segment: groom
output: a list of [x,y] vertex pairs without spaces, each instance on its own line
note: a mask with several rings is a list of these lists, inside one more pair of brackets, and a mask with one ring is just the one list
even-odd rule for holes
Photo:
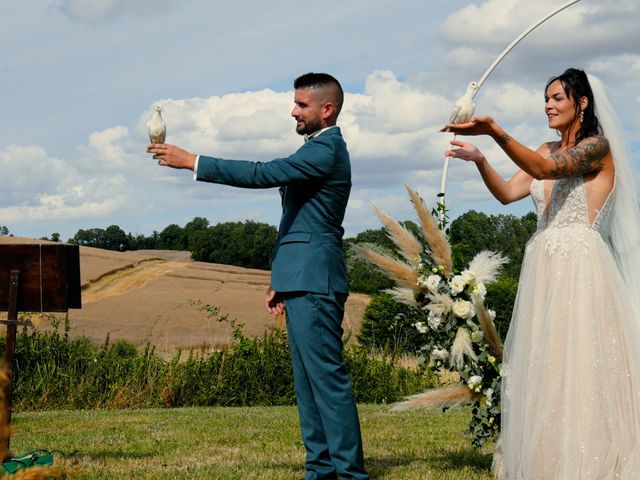
[[343,103],[343,91],[338,81],[332,76],[322,73],[306,73],[295,80],[294,108],[290,114],[296,119],[296,133],[305,136],[305,143],[289,157],[264,163],[230,160],[191,154],[175,146],[163,144],[151,144],[147,148],[159,165],[193,170],[196,180],[249,188],[279,187],[283,211],[272,265],[271,284],[266,296],[266,306],[270,313],[282,313],[286,307],[288,337],[293,369],[302,436],[307,453],[305,480],[336,479],[369,479],[364,467],[360,429],[357,411],[342,354],[342,323],[348,288],[341,243],[343,232],[342,223],[351,187],[351,174],[349,154],[336,122]]

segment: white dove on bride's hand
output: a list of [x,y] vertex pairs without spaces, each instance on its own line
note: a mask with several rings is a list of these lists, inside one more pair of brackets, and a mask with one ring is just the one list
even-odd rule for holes
[[[465,94],[456,101],[453,109],[450,115],[449,123],[451,124],[468,122],[471,118],[475,110],[475,105],[473,101],[474,96],[479,87],[479,84],[475,82],[470,82],[465,93]],[[446,127],[441,130],[446,132]]]
[[157,144],[161,144],[165,142],[166,134],[166,126],[164,121],[161,115],[162,110],[163,110],[161,106],[156,106],[153,114],[147,125],[148,127],[148,132],[151,143]]

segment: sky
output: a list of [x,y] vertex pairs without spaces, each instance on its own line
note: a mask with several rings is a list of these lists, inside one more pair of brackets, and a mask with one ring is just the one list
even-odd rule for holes
[[[210,223],[251,220],[277,225],[281,211],[277,189],[247,190],[193,181],[191,172],[159,167],[144,150],[148,142],[146,125],[155,105],[163,106],[168,141],[191,152],[226,158],[265,161],[290,155],[302,144],[291,115],[294,78],[308,71],[325,71],[339,79],[345,91],[345,105],[338,121],[351,154],[353,188],[344,223],[347,236],[379,226],[371,207],[372,203],[398,219],[416,219],[403,184],[416,188],[429,206],[436,202],[444,156],[452,135],[438,132],[469,82],[478,79],[503,49],[535,20],[566,2],[555,0],[358,0],[306,3],[297,1],[217,0],[0,0],[3,13],[0,20],[0,221],[13,235],[38,238],[57,232],[66,241],[79,230],[117,225],[127,232],[148,235],[173,223],[183,226],[195,217],[206,217]],[[640,153],[640,6],[639,0],[581,0],[530,33],[495,69],[476,97],[476,114],[489,114],[515,138],[531,148],[559,137],[545,123],[543,90],[547,80],[569,67],[579,67],[602,78],[625,127],[635,159]],[[520,215],[533,209],[530,198],[504,207],[487,193],[474,165],[453,159],[447,181],[447,203],[452,219],[469,210]],[[472,139],[502,176],[510,177],[517,169],[490,139]]]

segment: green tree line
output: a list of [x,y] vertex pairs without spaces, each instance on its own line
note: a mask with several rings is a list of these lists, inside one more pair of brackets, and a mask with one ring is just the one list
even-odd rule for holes
[[159,249],[189,251],[193,260],[226,264],[250,268],[269,269],[273,250],[277,239],[277,230],[274,226],[264,223],[252,221],[220,223],[212,226],[206,218],[196,217],[183,227],[176,224],[169,225],[160,232],[155,231],[149,236],[127,233],[117,225],[112,225],[106,228],[79,229],[68,243],[117,251],[152,249]]
[[[252,268],[269,269],[277,237],[277,228],[269,224],[247,220],[243,222],[227,222],[211,225],[206,218],[196,217],[182,227],[176,224],[169,225],[159,232],[155,231],[148,235],[127,233],[116,224],[104,228],[79,229],[69,243],[118,251],[148,249],[163,249],[189,251],[194,260]],[[501,285],[492,289],[511,290],[519,275],[525,244],[535,230],[536,222],[535,214],[531,212],[521,217],[510,215],[489,215],[471,210],[456,218],[450,225],[449,232],[455,268],[463,269],[478,251],[485,250],[499,251],[510,259],[501,277]],[[393,282],[375,268],[357,257],[351,249],[351,245],[372,245],[399,257],[397,250],[383,228],[366,230],[344,240],[344,252],[351,292],[374,294],[394,286]],[[419,228],[413,221],[403,221],[403,225],[419,236]],[[7,227],[1,226],[0,234],[7,235],[9,231]],[[60,234],[54,233],[50,238],[58,242]]]

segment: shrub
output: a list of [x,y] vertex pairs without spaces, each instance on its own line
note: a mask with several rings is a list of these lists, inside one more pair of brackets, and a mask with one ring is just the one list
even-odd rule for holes
[[[70,338],[68,320],[61,331],[59,322],[54,321],[52,331],[38,331],[25,328],[20,331],[16,344],[13,404],[16,410],[74,408],[88,409],[105,408],[204,406],[286,405],[295,404],[295,393],[286,334],[277,330],[266,332],[262,337],[248,338],[242,332],[242,325],[219,313],[219,309],[206,305],[205,309],[218,320],[227,322],[233,327],[235,341],[217,351],[191,350],[184,360],[180,351],[169,361],[161,359],[150,345],[142,349],[121,339],[111,344],[108,336],[102,346],[95,345],[87,337]],[[354,393],[358,402],[390,402],[428,387],[430,379],[421,372],[401,367],[393,356],[373,354],[363,347],[350,347],[345,350],[345,361],[354,384]]]
[[389,403],[401,400],[404,396],[422,391],[435,385],[435,375],[422,367],[415,371],[397,366],[397,357],[386,355],[374,355],[370,349],[361,346],[349,348],[346,352],[345,361],[353,386],[355,401],[361,403]]
[[365,310],[358,339],[361,345],[371,349],[379,349],[393,353],[407,352],[411,353],[418,352],[423,342],[419,333],[414,326],[416,322],[421,320],[419,313],[407,305],[397,302],[389,294],[381,293],[373,296],[370,303]]
[[512,314],[518,287],[518,280],[508,276],[500,276],[495,283],[487,285],[486,303],[488,307],[496,311],[496,317],[494,321],[496,327],[502,339],[506,337]]

